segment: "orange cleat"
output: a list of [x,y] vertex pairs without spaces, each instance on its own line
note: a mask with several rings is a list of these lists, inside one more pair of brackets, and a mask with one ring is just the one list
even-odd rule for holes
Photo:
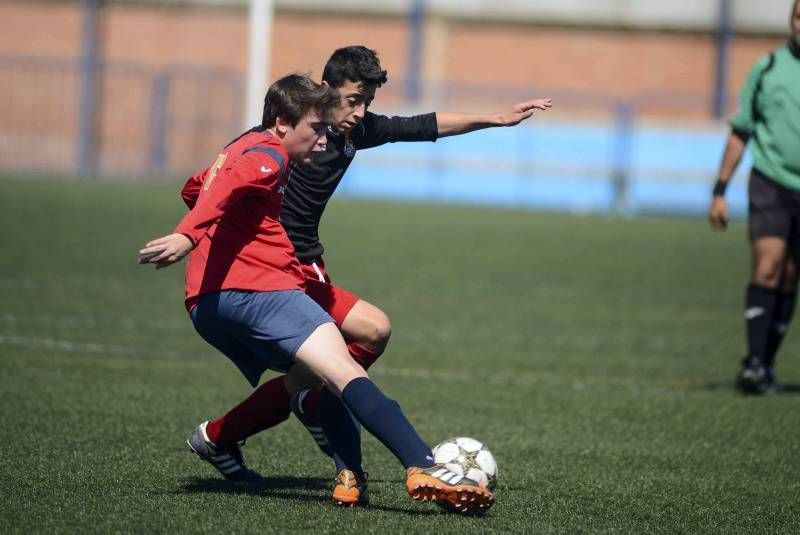
[[432,501],[450,510],[463,513],[484,513],[494,504],[494,494],[484,486],[479,484],[473,480],[448,470],[441,463],[428,468],[408,467],[407,472],[407,478],[406,482],[407,490],[412,499],[419,501]]
[[336,477],[336,485],[333,491],[332,499],[336,505],[351,507],[360,506],[367,506],[369,502],[367,483],[367,473],[364,474],[364,479],[359,481],[356,475],[351,471],[343,468]]

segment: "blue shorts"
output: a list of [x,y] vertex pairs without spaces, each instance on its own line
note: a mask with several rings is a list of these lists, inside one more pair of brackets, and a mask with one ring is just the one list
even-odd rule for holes
[[262,292],[227,290],[202,296],[190,315],[196,330],[205,340],[232,360],[250,383],[255,387],[264,371],[268,369],[285,372],[293,365],[296,351],[318,326],[334,321],[322,308],[303,292],[299,290],[289,290]]

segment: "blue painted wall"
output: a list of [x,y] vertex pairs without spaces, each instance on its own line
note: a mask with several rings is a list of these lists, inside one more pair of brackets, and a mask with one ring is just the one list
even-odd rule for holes
[[[627,178],[621,205],[616,197],[614,170],[619,167],[619,142],[621,133],[609,124],[537,123],[513,128],[497,128],[439,140],[435,143],[398,143],[359,152],[340,188],[340,194],[351,196],[588,212],[612,213],[618,205],[628,214],[656,212],[703,215],[706,211],[727,133],[725,125],[702,129],[637,125],[628,133],[631,141],[623,170]],[[743,160],[728,194],[733,216],[742,217],[746,212],[746,178],[751,162],[749,153]]]

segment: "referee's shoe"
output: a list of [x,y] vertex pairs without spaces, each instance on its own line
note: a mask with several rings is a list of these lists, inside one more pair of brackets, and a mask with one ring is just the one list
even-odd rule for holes
[[742,367],[739,372],[736,379],[736,388],[746,394],[761,395],[766,393],[770,387],[770,383],[766,368],[758,357],[749,356],[744,359],[742,363]]

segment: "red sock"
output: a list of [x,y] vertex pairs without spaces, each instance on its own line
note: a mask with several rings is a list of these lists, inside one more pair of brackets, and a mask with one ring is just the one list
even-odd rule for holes
[[[346,345],[352,357],[357,362],[366,370],[376,361],[381,354],[360,344],[353,343]],[[319,423],[319,403],[320,391],[317,389],[311,389],[304,399],[302,404],[303,412],[307,415]]]
[[290,397],[285,387],[284,380],[285,376],[281,375],[268,381],[260,386],[246,399],[223,416],[208,423],[206,430],[209,439],[217,445],[225,446],[233,444],[251,436],[261,431],[275,426],[288,418],[291,412],[289,403]]

